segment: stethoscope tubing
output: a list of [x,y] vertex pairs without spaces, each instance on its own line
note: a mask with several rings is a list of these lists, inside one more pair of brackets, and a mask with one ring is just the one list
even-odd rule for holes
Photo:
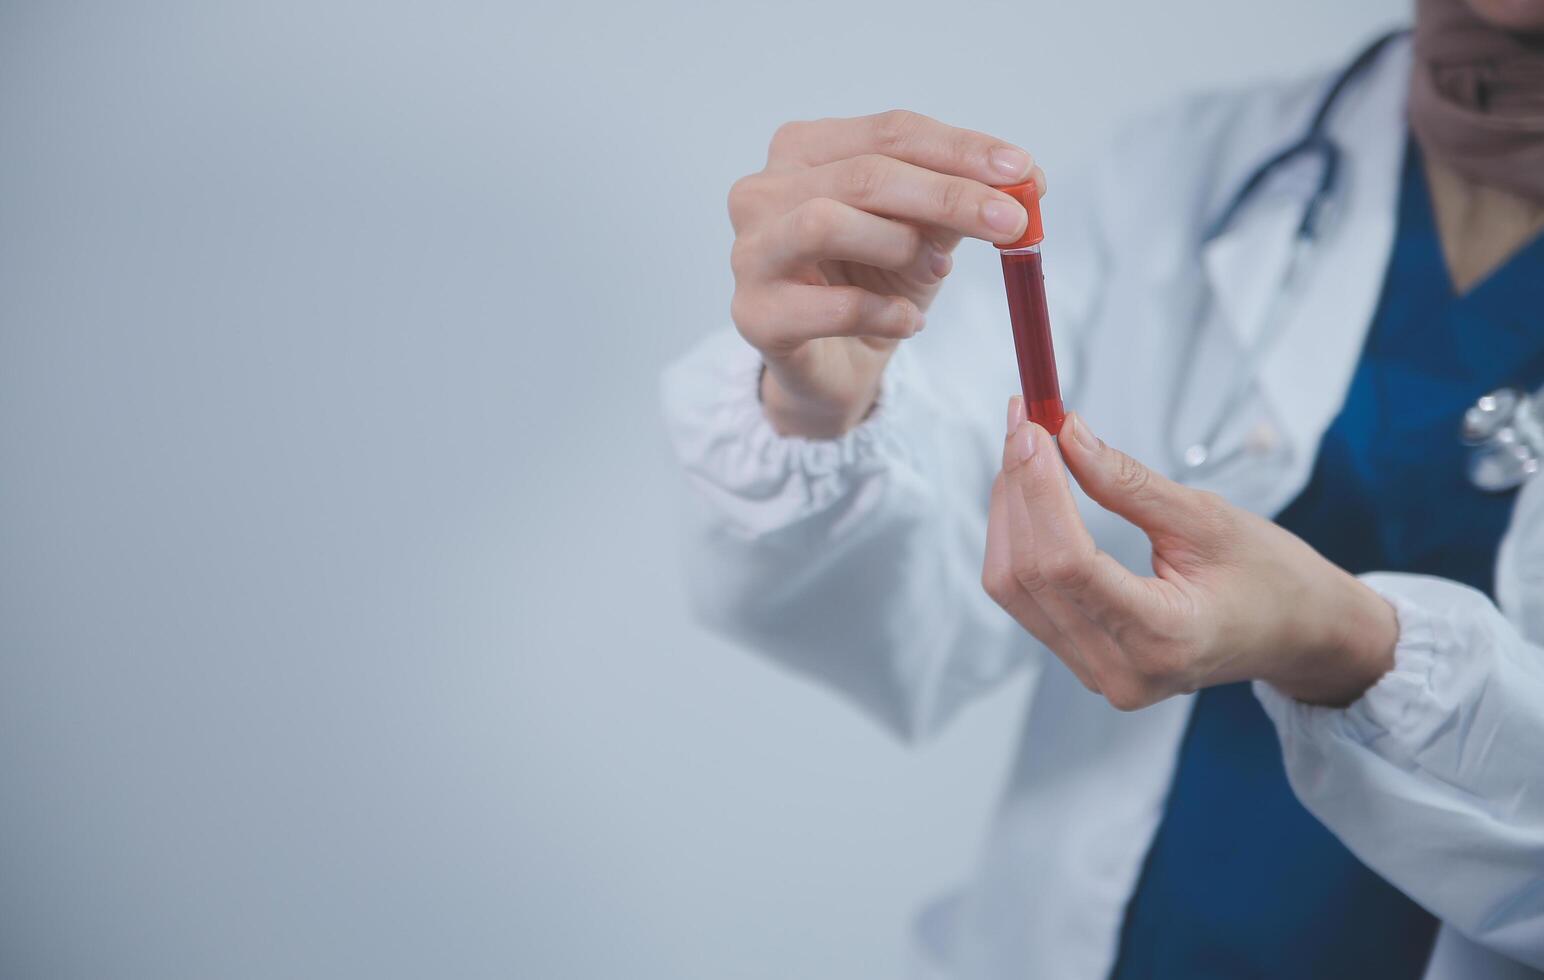
[[1244,403],[1259,374],[1265,355],[1285,325],[1287,310],[1319,247],[1340,185],[1341,150],[1328,135],[1328,124],[1333,110],[1352,82],[1368,70],[1387,46],[1406,31],[1397,31],[1382,36],[1363,49],[1331,82],[1302,135],[1255,167],[1209,225],[1201,244],[1202,249],[1225,232],[1272,175],[1299,158],[1317,158],[1320,162],[1317,184],[1306,202],[1288,261],[1238,369],[1230,375],[1229,390],[1199,439],[1186,443],[1183,452],[1175,453],[1173,435],[1177,430],[1182,398],[1189,387],[1201,332],[1210,312],[1204,308],[1193,326],[1189,354],[1169,400],[1166,422],[1171,467],[1180,479],[1198,479],[1212,474],[1247,451],[1243,444],[1219,455],[1215,449],[1222,433]]
[[[1186,482],[1207,478],[1258,447],[1246,438],[1221,453],[1217,448],[1229,424],[1235,422],[1261,375],[1266,354],[1285,329],[1290,310],[1331,227],[1341,183],[1342,152],[1327,130],[1336,106],[1354,81],[1367,72],[1390,43],[1409,32],[1402,30],[1381,36],[1361,51],[1330,83],[1302,135],[1254,167],[1210,224],[1200,244],[1201,250],[1225,233],[1272,176],[1295,161],[1307,158],[1319,160],[1318,180],[1305,203],[1282,274],[1236,367],[1228,376],[1226,391],[1196,440],[1182,443],[1184,450],[1176,452],[1176,436],[1185,394],[1194,390],[1193,376],[1206,326],[1213,312],[1210,296],[1196,313],[1164,416],[1165,443],[1174,477]],[[1469,480],[1480,490],[1505,493],[1544,470],[1544,389],[1533,393],[1503,388],[1480,397],[1466,416],[1466,425],[1484,417],[1492,426],[1484,438],[1463,437],[1472,450],[1468,467]],[[1504,415],[1487,415],[1488,407],[1505,403]]]

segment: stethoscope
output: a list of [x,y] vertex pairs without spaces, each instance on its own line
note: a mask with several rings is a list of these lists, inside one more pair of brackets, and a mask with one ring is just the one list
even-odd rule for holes
[[[1397,31],[1378,38],[1354,58],[1332,81],[1301,137],[1255,167],[1208,228],[1202,243],[1203,247],[1222,235],[1271,176],[1299,160],[1318,160],[1318,180],[1303,209],[1280,281],[1256,332],[1211,423],[1178,454],[1169,446],[1175,473],[1182,481],[1207,476],[1256,446],[1248,440],[1228,450],[1219,449],[1220,435],[1247,399],[1267,348],[1283,326],[1290,299],[1296,293],[1333,215],[1342,162],[1341,148],[1328,136],[1328,120],[1341,96],[1404,31]],[[1508,387],[1482,396],[1465,414],[1459,437],[1472,448],[1467,468],[1470,481],[1483,491],[1498,492],[1517,487],[1544,467],[1544,389],[1532,394]],[[1182,394],[1189,388],[1187,376],[1175,386],[1168,413],[1168,432],[1176,431]],[[1197,338],[1193,336],[1184,371],[1194,371]]]

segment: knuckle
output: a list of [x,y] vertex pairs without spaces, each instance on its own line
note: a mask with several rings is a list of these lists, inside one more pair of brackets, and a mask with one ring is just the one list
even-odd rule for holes
[[893,109],[877,114],[874,118],[874,137],[876,145],[886,151],[896,150],[903,147],[911,140],[922,123],[924,118],[919,114],[905,109]]
[[986,154],[980,136],[965,130],[954,130],[947,140],[947,150],[949,158],[962,167],[970,166],[985,158]]
[[740,334],[751,346],[763,352],[778,351],[798,344],[789,336],[786,311],[780,312],[776,299],[762,290],[737,290],[731,301],[731,315]]
[[853,158],[848,166],[846,176],[847,192],[851,200],[859,204],[871,203],[877,196],[885,178],[886,158],[876,154],[869,154]]
[[855,291],[849,290],[832,290],[828,299],[827,322],[832,329],[849,330],[857,327],[861,320],[862,312],[861,296]]
[[1084,664],[1085,670],[1079,674],[1078,678],[1086,689],[1095,695],[1103,695],[1106,671],[1101,669],[1097,661],[1090,661]]
[[935,203],[941,215],[952,216],[960,214],[966,206],[969,185],[963,179],[949,178],[940,180],[934,194]]
[[807,128],[807,123],[801,120],[793,120],[782,123],[774,132],[768,146],[768,158],[775,158],[791,156],[795,147],[801,144],[805,132]]
[[1101,685],[1103,694],[1111,706],[1122,712],[1133,712],[1149,706],[1155,701],[1144,684],[1134,678],[1123,677],[1117,680],[1113,679]]
[[1044,592],[1048,586],[1047,577],[1043,572],[1038,561],[1028,557],[1023,557],[1015,559],[1011,570],[1014,582],[1018,588],[1031,595],[1036,595]]
[[1141,495],[1147,490],[1151,480],[1151,474],[1147,467],[1129,455],[1120,452],[1116,459],[1115,478],[1116,484],[1125,494],[1133,496]]
[[732,184],[727,195],[727,205],[732,224],[739,226],[749,215],[754,208],[757,195],[758,175],[742,176]]
[[1093,574],[1092,565],[1083,555],[1069,552],[1056,552],[1045,557],[1042,562],[1042,573],[1047,582],[1059,590],[1074,591],[1082,590],[1090,584]]
[[731,317],[736,326],[747,339],[753,339],[753,334],[758,332],[762,318],[760,302],[744,290],[736,290],[731,300],[730,309]]
[[737,280],[747,276],[754,263],[754,255],[756,248],[750,236],[742,235],[736,237],[731,246],[730,253],[730,267]]
[[824,197],[808,199],[796,208],[792,220],[794,234],[801,244],[807,246],[817,246],[827,243],[833,235],[840,221],[841,215],[841,208],[837,201]]
[[1001,606],[1006,606],[1016,594],[1019,587],[1018,582],[1011,570],[1000,566],[992,566],[983,568],[982,579],[982,586],[987,595]]

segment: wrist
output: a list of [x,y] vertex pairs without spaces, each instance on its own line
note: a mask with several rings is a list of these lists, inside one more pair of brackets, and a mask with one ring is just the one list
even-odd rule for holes
[[837,439],[863,421],[871,412],[877,400],[878,390],[877,380],[865,397],[846,402],[834,402],[796,396],[777,380],[775,372],[764,365],[760,374],[759,395],[764,414],[778,435],[818,439]]
[[1390,603],[1358,579],[1335,568],[1333,576],[1327,578],[1324,597],[1304,610],[1311,621],[1320,627],[1286,676],[1264,679],[1292,698],[1307,703],[1342,708],[1355,701],[1394,666],[1394,650],[1399,634],[1398,616]]

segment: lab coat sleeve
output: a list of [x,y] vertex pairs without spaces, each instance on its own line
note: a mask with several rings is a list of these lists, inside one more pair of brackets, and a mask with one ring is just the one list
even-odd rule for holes
[[759,401],[760,357],[732,331],[707,339],[664,373],[663,400],[670,437],[691,485],[686,556],[690,594],[699,620],[729,637],[845,694],[897,736],[914,741],[933,733],[970,698],[1003,680],[1028,657],[1032,645],[979,586],[987,504],[1000,437],[975,410],[937,392],[909,342],[899,347],[885,373],[877,406],[866,421],[835,441],[782,437],[768,424]]
[[1544,648],[1529,642],[1485,595],[1455,582],[1421,576],[1379,573],[1363,579],[1396,607],[1400,629],[1393,669],[1346,710],[1315,707],[1296,702],[1258,681],[1255,690],[1278,729],[1290,782],[1301,801],[1365,863],[1467,938],[1535,968],[1544,968]]
[[[769,425],[759,401],[761,357],[731,329],[710,336],[664,372],[662,391],[666,427],[689,482],[686,557],[689,594],[699,620],[727,637],[845,695],[892,733],[911,742],[938,732],[965,705],[1048,654],[986,594],[980,581],[991,485],[999,469],[1007,400],[1019,387],[1011,337],[1005,322],[1000,262],[989,246],[966,241],[956,252],[956,266],[929,310],[927,330],[899,345],[885,371],[875,410],[857,427],[834,441],[782,437]],[[1070,176],[1043,203],[1047,221],[1057,228],[1056,247],[1046,260],[1048,291],[1064,396],[1075,401],[1080,354],[1076,340],[1096,319],[1109,262],[1107,216],[1112,191],[1128,185],[1113,155]]]

